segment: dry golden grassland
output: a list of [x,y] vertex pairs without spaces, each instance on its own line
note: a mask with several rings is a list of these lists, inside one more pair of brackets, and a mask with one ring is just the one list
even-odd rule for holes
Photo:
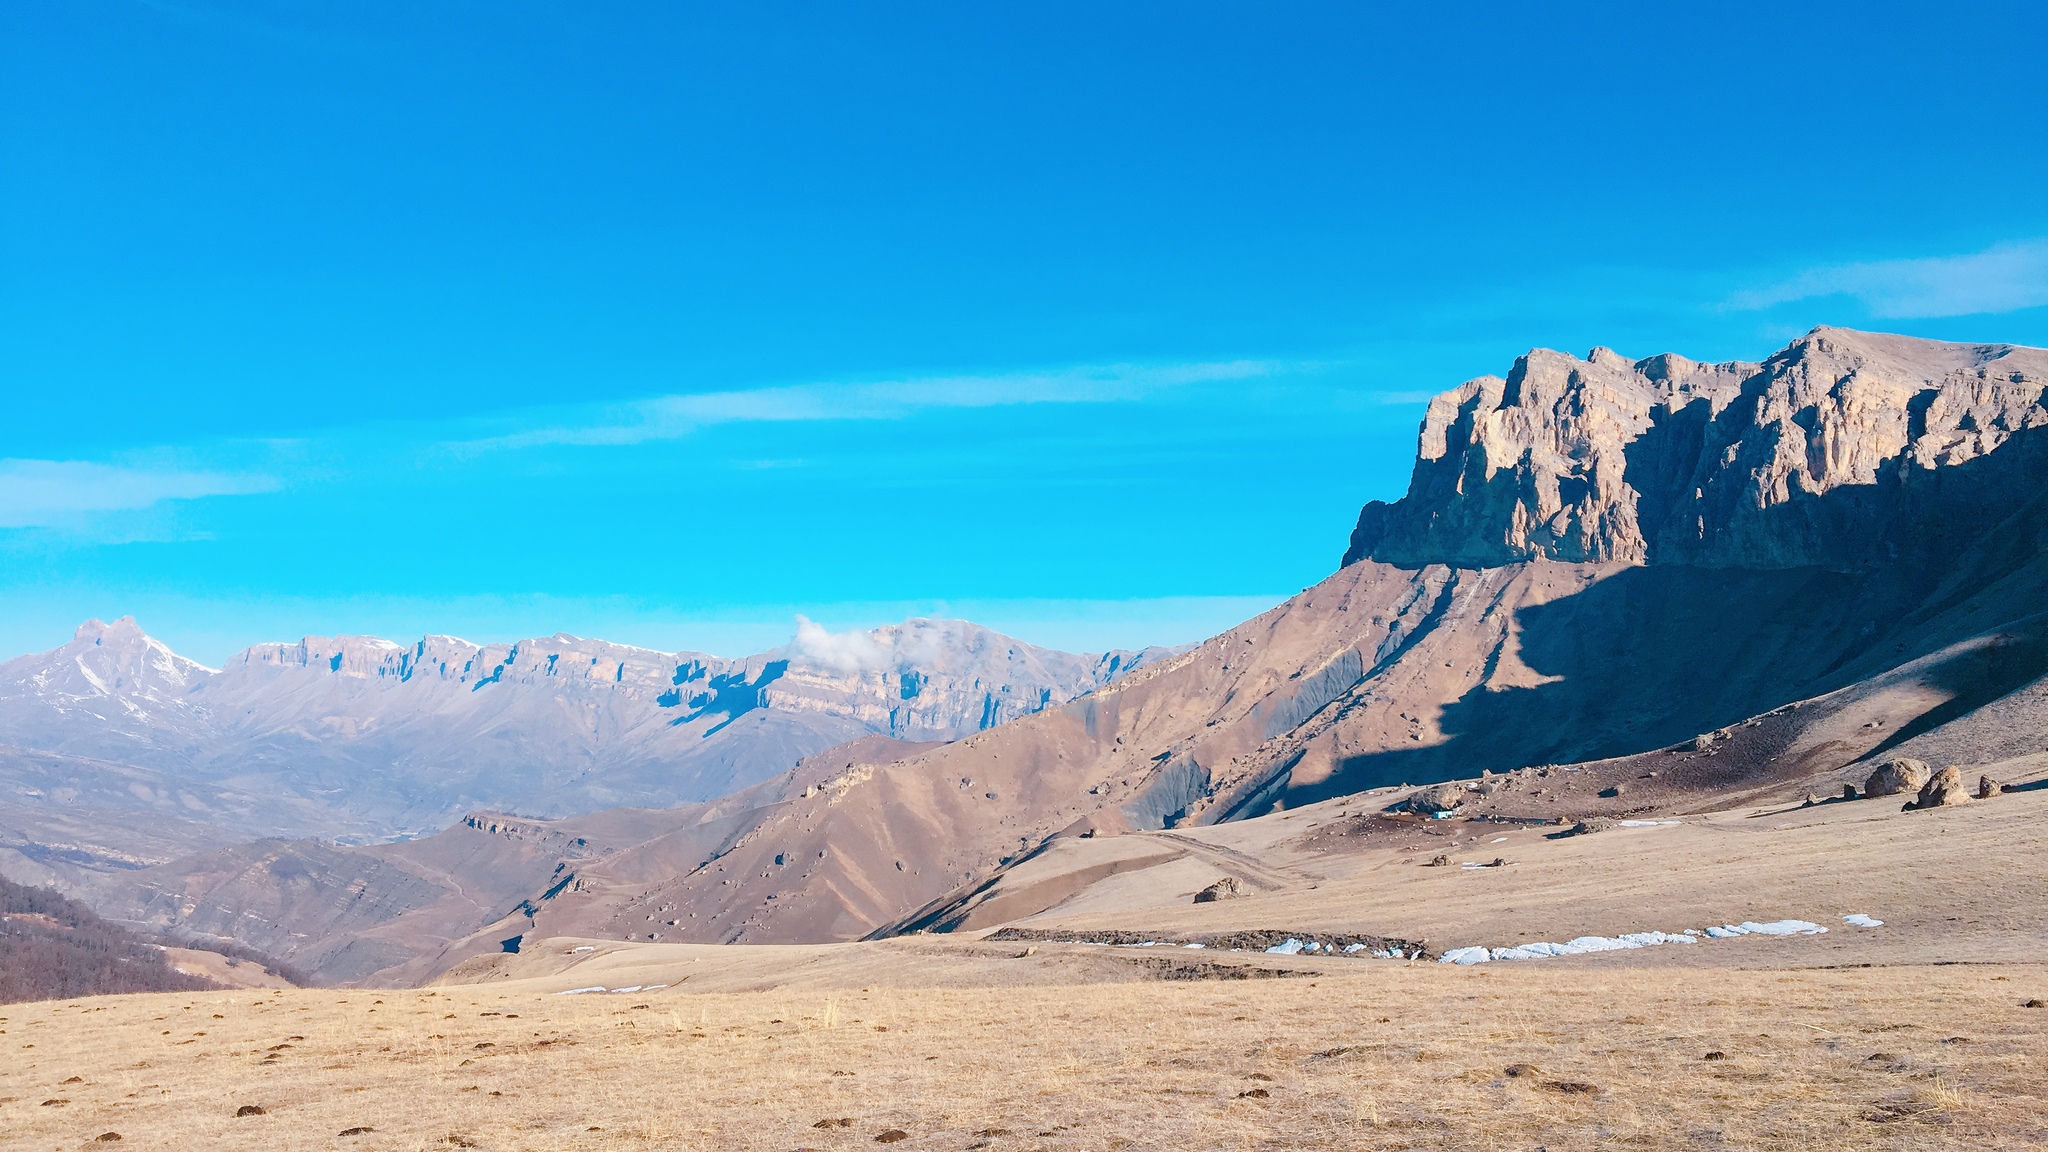
[[1294,978],[923,989],[900,987],[559,996],[531,981],[403,991],[253,991],[116,997],[0,1007],[0,1141],[9,1149],[70,1151],[117,1132],[121,1149],[725,1149],[868,1148],[893,1130],[908,1149],[1329,1148],[1358,1149],[1657,1148],[2048,1148],[2048,1011],[2021,1004],[2048,993],[2048,968],[2009,965],[1786,971],[1613,966],[1594,959],[1470,969],[1357,961],[1355,970]]

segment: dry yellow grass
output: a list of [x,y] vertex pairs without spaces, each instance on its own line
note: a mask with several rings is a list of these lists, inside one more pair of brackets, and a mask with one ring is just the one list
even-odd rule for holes
[[1363,962],[1293,979],[917,987],[947,959],[898,949],[891,980],[855,987],[782,986],[742,992],[556,996],[535,980],[402,991],[284,991],[124,997],[1,1007],[0,1140],[9,1149],[75,1150],[112,1131],[125,1149],[724,1149],[867,1148],[891,1128],[908,1134],[901,1149],[1333,1148],[1410,1149],[2048,1147],[2048,1011],[2020,1005],[2048,992],[2048,968],[2009,965],[1785,971],[1604,966],[1589,960],[1473,969]]

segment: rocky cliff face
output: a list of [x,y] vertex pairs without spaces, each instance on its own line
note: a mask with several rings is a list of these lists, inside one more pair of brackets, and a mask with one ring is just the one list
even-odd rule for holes
[[1343,562],[1371,558],[1407,567],[1435,563],[1484,568],[1531,559],[1763,568],[1864,566],[1945,534],[1931,530],[1969,507],[1958,486],[2024,483],[2039,466],[2040,448],[2027,443],[1992,467],[1980,466],[1997,450],[2047,423],[2048,351],[2004,345],[1963,345],[1818,327],[1763,363],[1698,364],[1670,354],[1632,362],[1601,348],[1584,360],[1541,349],[1522,357],[1506,378],[1481,377],[1433,399],[1425,416],[1409,493],[1392,505],[1374,501],[1364,509]]

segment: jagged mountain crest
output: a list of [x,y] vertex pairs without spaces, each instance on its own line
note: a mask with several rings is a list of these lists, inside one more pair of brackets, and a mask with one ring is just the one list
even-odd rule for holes
[[1079,655],[1039,648],[964,621],[916,620],[878,630],[835,635],[807,624],[786,647],[734,660],[696,652],[669,653],[566,635],[487,645],[434,634],[408,644],[361,636],[316,637],[251,646],[215,670],[183,659],[125,618],[112,625],[90,622],[64,647],[0,664],[0,743],[132,765],[198,782],[257,782],[286,796],[337,806],[336,827],[378,835],[435,827],[470,807],[495,807],[561,814],[627,804],[658,806],[711,799],[786,770],[805,755],[871,733],[921,740],[950,740],[1076,698],[1155,657],[1158,651]]
[[1924,495],[1949,483],[1936,473],[1981,460],[2015,437],[2048,424],[2048,351],[2007,345],[1955,344],[1821,327],[1761,363],[1699,364],[1671,354],[1632,362],[1602,347],[1583,360],[1540,348],[1520,358],[1507,377],[1480,377],[1432,399],[1420,428],[1417,458],[1408,494],[1392,505],[1375,501],[1364,507],[1343,562],[1369,557],[1405,566],[1435,563],[1485,567],[1541,557],[1569,562],[1686,563],[1723,567],[1859,566],[1912,542],[1930,505],[1951,516],[1954,494]]

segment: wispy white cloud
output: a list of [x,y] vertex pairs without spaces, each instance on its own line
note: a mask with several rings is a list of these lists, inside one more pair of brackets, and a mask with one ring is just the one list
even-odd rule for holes
[[790,658],[801,663],[827,668],[845,674],[885,668],[891,664],[894,654],[882,637],[872,632],[857,630],[834,634],[800,613],[796,618],[796,633],[784,650]]
[[1757,310],[1788,302],[1832,295],[1849,295],[1862,301],[1873,316],[1881,318],[1922,318],[2006,312],[2048,304],[2048,239],[2000,243],[1982,252],[1954,256],[1842,264],[1814,268],[1778,283],[1736,294],[1728,306],[1738,310]]
[[129,466],[81,461],[0,459],[0,528],[68,526],[91,514],[142,510],[166,501],[271,491],[278,485],[268,476],[170,467]]
[[1098,403],[1133,400],[1161,390],[1191,384],[1258,377],[1272,373],[1276,366],[1266,362],[1237,361],[1160,366],[1117,365],[1028,373],[930,378],[864,383],[820,383],[661,397],[627,404],[602,406],[571,414],[555,412],[537,426],[460,443],[461,448],[521,448],[548,445],[623,445],[678,438],[710,425],[750,422],[865,420],[900,418],[925,409],[981,408],[1040,403]]

